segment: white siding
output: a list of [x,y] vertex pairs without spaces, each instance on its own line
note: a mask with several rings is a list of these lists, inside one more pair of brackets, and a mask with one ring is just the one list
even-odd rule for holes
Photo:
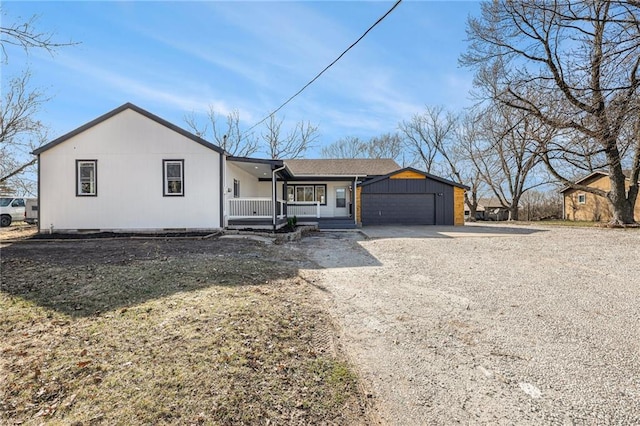
[[259,179],[231,163],[233,162],[227,162],[227,177],[228,175],[227,184],[229,197],[233,199],[233,187],[234,179],[240,180],[240,198],[271,197],[271,191],[261,191]]
[[[271,197],[272,193],[272,181],[265,182],[267,181],[262,181],[258,183],[260,193],[267,194],[266,196]],[[284,200],[287,198],[283,194],[283,181],[279,180],[276,184],[276,196],[278,200]]]
[[[233,198],[233,179],[239,179],[241,188],[240,195],[241,198],[272,198],[272,186],[271,175],[263,177],[269,179],[268,181],[261,181],[256,177],[248,173],[236,166],[231,162],[227,162],[227,180],[226,187],[232,191],[228,191],[228,198]],[[276,186],[277,190],[277,198],[280,200],[284,200],[282,189],[283,183],[282,181],[278,181]]]
[[[199,229],[215,229],[221,227],[220,214],[220,154],[132,110],[128,109],[40,154],[40,230],[48,230],[51,226],[55,231],[85,229],[118,230],[154,230],[176,228]],[[184,159],[184,196],[163,197],[163,163],[165,159]],[[97,160],[97,197],[76,197],[76,160]]]
[[[320,205],[320,213],[321,217],[339,217],[348,216],[349,207],[349,203],[353,203],[353,195],[349,188],[353,186],[353,181],[346,180],[348,181],[311,181],[307,182],[303,181],[291,181],[287,184],[291,186],[296,185],[326,185],[326,193],[327,201],[326,205]],[[347,208],[336,209],[336,189],[341,187],[347,188],[346,194],[347,200],[346,198]],[[282,185],[280,184],[279,194],[281,193]]]

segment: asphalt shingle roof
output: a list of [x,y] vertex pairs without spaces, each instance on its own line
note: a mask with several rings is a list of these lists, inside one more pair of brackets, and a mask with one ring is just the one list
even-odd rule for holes
[[296,159],[294,160],[283,160],[287,166],[295,176],[337,176],[341,175],[350,176],[374,176],[385,175],[401,168],[393,159]]

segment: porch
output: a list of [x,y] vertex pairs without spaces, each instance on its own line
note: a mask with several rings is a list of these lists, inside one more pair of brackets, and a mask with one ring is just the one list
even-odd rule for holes
[[228,228],[233,229],[251,228],[256,229],[273,229],[274,207],[276,222],[274,228],[278,229],[286,225],[289,218],[295,217],[297,224],[317,224],[322,229],[352,229],[356,227],[354,218],[350,216],[328,217],[321,217],[321,202],[287,202],[283,200],[277,200],[275,206],[271,199],[266,197],[254,197],[252,198],[234,198],[229,200]]
[[348,227],[350,220],[355,228],[353,197],[352,191],[357,181],[342,177],[316,178],[295,178],[282,160],[268,160],[234,157],[228,157],[225,175],[225,197],[223,211],[225,226],[234,229],[248,228],[259,229],[278,229],[286,225],[289,218],[295,218],[297,223],[304,224],[325,222],[325,218],[338,219],[342,222],[331,222],[338,227]]

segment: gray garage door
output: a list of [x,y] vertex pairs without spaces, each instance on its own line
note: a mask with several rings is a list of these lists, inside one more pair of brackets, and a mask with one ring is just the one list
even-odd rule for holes
[[385,194],[363,193],[361,201],[362,203],[362,225],[384,225],[388,224],[411,225],[435,225],[435,198],[434,194]]

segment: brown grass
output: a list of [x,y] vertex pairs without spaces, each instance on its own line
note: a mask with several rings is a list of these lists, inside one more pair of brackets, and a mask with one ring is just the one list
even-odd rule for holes
[[3,248],[0,302],[0,423],[49,424],[342,424],[367,423],[365,407],[356,375],[334,347],[331,321],[318,302],[313,289],[297,277],[296,258],[286,258],[286,248],[265,246],[251,241],[219,241],[159,242],[26,243]]

